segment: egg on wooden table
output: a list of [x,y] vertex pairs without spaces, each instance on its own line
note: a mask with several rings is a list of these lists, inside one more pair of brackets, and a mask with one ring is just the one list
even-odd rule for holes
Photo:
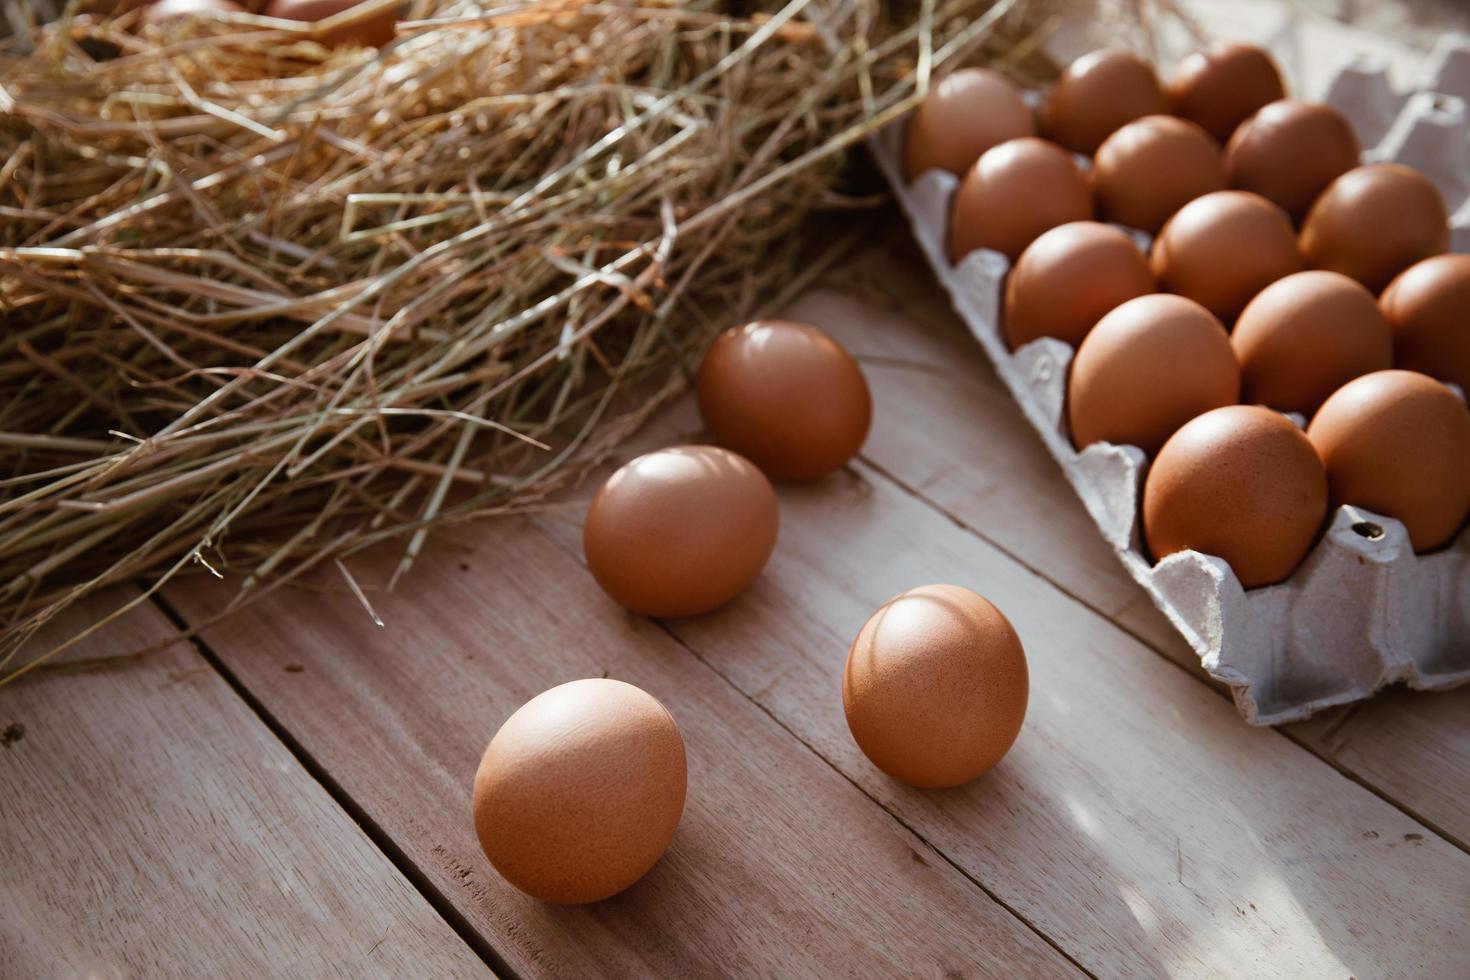
[[1192,200],[1169,219],[1154,243],[1150,257],[1152,269],[1163,290],[1182,294],[1202,304],[1227,325],[1231,325],[1252,297],[1270,283],[1303,269],[1296,236],[1284,211],[1258,195],[1239,191],[1220,191]]
[[1029,695],[1029,677],[1022,643],[1010,622],[990,601],[968,589],[952,585],[930,585],[909,590],[883,604],[866,622],[849,649],[842,680],[843,704],[850,730],[860,749],[874,765],[893,778],[921,788],[947,788],[969,782],[993,768],[1009,750],[1022,729]]
[[1180,295],[1156,294],[1129,300],[1105,315],[1084,339],[1073,360],[1068,379],[1067,412],[1074,444],[1080,449],[1097,442],[1137,446],[1151,457],[1182,424],[1209,410],[1237,403],[1240,391],[1240,372],[1227,334],[1217,318],[1199,304]]
[[1417,262],[1448,250],[1450,237],[1446,205],[1436,186],[1418,170],[1396,163],[1381,163],[1354,168],[1336,179],[1316,200],[1301,227],[1301,251],[1309,267],[1337,271],[1358,280],[1375,294],[1383,290],[1395,276]]
[[1218,408],[1194,418],[1172,435],[1156,457],[1145,479],[1142,513],[1146,545],[1156,561],[1188,549],[1226,560],[1244,589],[1276,584],[1287,579],[1311,550],[1328,512],[1327,476],[1321,459],[1307,436],[1282,414],[1260,406],[1236,406]]
[[[332,30],[316,38],[324,45],[341,47],[350,46],[382,47],[393,41],[398,17],[396,7],[391,5],[386,8],[354,22]],[[306,22],[319,22],[363,4],[366,0],[271,0],[264,12],[267,17]]]
[[1470,514],[1470,407],[1442,383],[1415,371],[1383,370],[1357,378],[1333,393],[1312,419],[1306,432],[1325,463],[1333,504],[1349,504],[1402,521],[1415,552],[1432,551],[1449,543]]
[[695,616],[712,610],[734,598],[759,575],[775,546],[779,520],[777,499],[769,481],[758,468],[742,456],[720,447],[692,445],[659,450],[636,458],[617,470],[597,493],[588,510],[583,529],[583,547],[588,569],[609,597],[633,612],[660,618]]
[[697,378],[698,405],[706,424],[717,441],[747,458],[772,478],[799,481],[816,480],[844,466],[861,448],[871,424],[872,406],[868,385],[858,364],[844,348],[814,325],[782,320],[764,320],[726,330],[713,342],[702,361]]
[[1242,368],[1243,401],[1310,416],[1334,391],[1357,376],[1392,367],[1392,341],[1389,328],[1372,294],[1356,281],[1333,271],[1305,271],[1277,280],[1252,299],[1240,316],[1229,338]]
[[1397,275],[1380,297],[1380,307],[1392,331],[1395,366],[1423,373],[1455,384],[1464,392],[1470,395],[1470,255],[1455,253],[1438,255],[1421,261]]
[[1018,88],[1000,73],[985,68],[966,68],[954,72],[936,82],[905,125],[904,166],[907,179],[912,182],[929,169],[941,169],[960,176],[987,150],[1006,141],[1035,134],[1035,114],[1025,103]]
[[1227,189],[1227,179],[1217,142],[1193,122],[1165,115],[1153,115],[1134,120],[1112,133],[1095,152],[1091,177],[1097,211],[1101,219],[1154,233],[1183,205],[1208,193]]
[[1042,131],[1046,137],[1075,152],[1090,155],[1116,130],[1133,119],[1166,112],[1166,98],[1153,67],[1133,53],[1115,48],[1090,52],[1075,60],[1063,71],[1049,94],[1042,113]]
[[949,228],[949,255],[956,264],[972,251],[985,248],[1000,252],[1013,261],[1040,234],[1061,224],[1088,219],[1093,215],[1092,197],[1088,179],[1068,152],[1054,143],[1032,136],[1000,144],[983,154],[967,172],[953,198]]
[[1131,237],[1117,228],[1092,220],[1066,223],[1043,233],[1021,253],[1005,282],[1003,329],[1007,345],[1013,350],[1042,337],[1053,337],[1076,347],[1105,314],[1125,301],[1156,291],[1156,284],[1147,260]]
[[1231,187],[1256,193],[1284,209],[1295,223],[1302,220],[1320,193],[1336,178],[1359,164],[1361,148],[1351,124],[1338,110],[1320,103],[1283,99],[1264,106],[1236,129],[1223,152]]
[[576,904],[600,901],[626,889],[645,875],[665,852],[682,815],[688,781],[684,742],[675,719],[657,699],[634,685],[606,678],[576,680],[545,691],[518,709],[498,730],[482,756],[473,784],[472,813],[480,845],[495,869],[516,888],[546,902]]
[[1279,68],[1269,53],[1257,45],[1234,42],[1219,42],[1203,51],[1193,53],[1184,59],[1168,89],[1170,112],[1195,123],[1219,141],[1226,141],[1240,124],[1266,105],[1284,98],[1286,93]]

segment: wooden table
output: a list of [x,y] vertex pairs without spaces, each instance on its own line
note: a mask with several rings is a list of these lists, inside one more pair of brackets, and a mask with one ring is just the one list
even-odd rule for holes
[[[830,287],[804,297],[792,312],[826,327],[859,357],[875,393],[875,426],[859,461],[815,486],[781,486],[781,542],[760,581],[721,612],[665,624],[630,616],[601,594],[582,565],[578,529],[591,486],[539,514],[444,533],[395,593],[383,592],[396,552],[351,563],[386,627],[375,626],[338,576],[269,598],[243,615],[143,660],[76,675],[46,674],[0,691],[0,976],[294,975],[511,976],[1091,976],[1470,977],[1470,689],[1435,696],[1397,692],[1282,730],[1250,729],[1111,555],[1058,471],[901,237],[889,234]],[[509,888],[480,855],[469,816],[470,778],[497,725],[534,693],[573,678],[606,675],[637,683],[669,705],[689,747],[689,805],[668,854],[641,883],[591,907],[548,907]],[[859,753],[842,719],[839,672],[850,640],[878,603],[909,586],[958,582],[988,595],[1015,621],[1033,671],[1030,713],[1016,747],[989,776],[953,792],[914,791],[881,775]],[[123,653],[210,617],[234,587],[196,576],[97,636],[82,656]],[[701,436],[687,399],[656,420],[624,453]],[[125,596],[114,592],[75,611],[52,635],[66,635]]]

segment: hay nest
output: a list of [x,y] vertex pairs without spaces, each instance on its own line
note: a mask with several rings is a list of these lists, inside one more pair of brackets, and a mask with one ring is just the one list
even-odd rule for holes
[[[495,5],[413,3],[385,50],[323,47],[319,28],[250,15],[144,24],[136,9],[109,16],[68,11],[0,45],[0,487],[0,676],[14,678],[63,648],[16,655],[33,632],[78,598],[114,582],[139,582],[119,613],[190,567],[239,572],[237,605],[325,561],[401,536],[406,571],[433,526],[527,508],[573,482],[682,385],[710,336],[803,284],[812,211],[861,205],[840,193],[843,152],[912,106],[942,65],[978,57],[1035,72],[1033,37],[1045,11],[1037,0],[719,2],[535,0]],[[368,0],[363,16],[396,0]]]

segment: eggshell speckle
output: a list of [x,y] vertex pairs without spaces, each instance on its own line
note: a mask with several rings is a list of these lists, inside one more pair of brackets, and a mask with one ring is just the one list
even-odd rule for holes
[[1088,181],[1069,153],[1055,144],[1032,136],[1010,141],[988,150],[967,173],[954,196],[949,229],[950,261],[957,262],[974,249],[987,248],[1003,253],[1013,261],[1032,241],[1049,228],[1092,217],[1092,199]]
[[815,480],[841,467],[859,451],[867,435],[872,413],[870,390],[856,361],[839,344],[813,325],[769,319],[726,330],[713,342],[700,367],[697,384],[698,401],[703,418],[717,441],[745,456],[773,478],[789,480]]
[[986,599],[957,585],[934,585],[912,589],[884,603],[864,625],[848,653],[843,680],[843,700],[848,724],[857,744],[873,764],[894,778],[925,789],[956,786],[981,776],[1000,761],[1020,733],[1027,706],[1029,681],[1025,656],[1019,637],[1006,617]]
[[1285,90],[1279,69],[1270,55],[1260,47],[1248,44],[1223,42],[1189,56],[1183,61],[1169,88],[1170,112],[1194,122],[1222,142],[1229,138],[1237,126],[1267,104],[1284,98]]
[[1315,202],[1302,226],[1301,249],[1309,267],[1336,271],[1355,278],[1377,294],[1399,273],[1420,260],[1447,251],[1449,244],[1448,216],[1444,202],[1435,185],[1415,169],[1391,162],[1359,167],[1336,179]]
[[625,890],[650,870],[667,848],[683,812],[687,777],[685,748],[677,723],[660,702],[634,685],[611,679],[583,679],[557,686],[528,701],[503,724],[483,754],[474,782],[471,810],[481,847],[497,871],[516,888],[545,901],[570,905],[598,901]]
[[1278,583],[1288,578],[1310,550],[1327,515],[1327,477],[1321,460],[1303,432],[1278,412],[1257,406],[1229,406],[1204,413],[1184,425],[1167,441],[1148,472],[1144,487],[1143,518],[1147,544],[1156,560],[1187,549],[1225,559],[1245,589]]
[[1004,334],[1011,350],[1042,337],[1054,337],[1076,347],[1104,314],[1126,301],[1155,291],[1156,284],[1146,259],[1129,236],[1117,228],[1095,221],[1070,222],[1047,231],[1025,248],[1010,273],[1005,283]]
[[1132,121],[1111,134],[1097,150],[1091,176],[1097,211],[1102,219],[1154,233],[1184,204],[1205,194],[1226,189],[1227,181],[1217,142],[1196,124],[1170,116],[1154,115]]
[[1110,49],[1095,51],[1075,60],[1061,75],[1049,95],[1042,116],[1042,131],[1048,138],[1075,152],[1090,155],[1117,129],[1134,119],[1164,112],[1167,102],[1153,67],[1129,51]]
[[1226,333],[1219,321],[1199,304],[1182,296],[1159,294],[1132,299],[1107,314],[1085,338],[1074,359],[1069,377],[1068,413],[1074,444],[1080,449],[1097,441],[1135,446],[1152,456],[1181,425],[1203,412],[1237,402],[1240,389],[1240,373]]
[[1017,87],[997,72],[981,68],[968,68],[954,72],[937,82],[908,121],[905,136],[904,165],[907,179],[913,181],[929,169],[938,168],[961,177],[985,151],[1006,141],[1035,134],[1035,115],[1023,100]]
[[1355,377],[1392,366],[1392,346],[1389,328],[1372,295],[1358,282],[1335,272],[1305,271],[1276,281],[1255,297],[1240,316],[1231,335],[1231,344],[1242,367],[1244,401],[1309,416],[1338,388]]
[[631,611],[658,618],[690,616],[707,612],[729,601],[756,578],[776,545],[779,506],[769,481],[750,461],[728,450],[710,446],[683,446],[653,452],[630,461],[609,478],[590,505],[583,530],[583,546],[589,570],[607,594]]
[[1161,289],[1185,295],[1203,305],[1229,326],[1249,302],[1266,285],[1303,268],[1293,228],[1280,208],[1256,195],[1238,191],[1222,191],[1200,197],[1186,205],[1167,222],[1153,246],[1150,259]]
[[1283,208],[1294,221],[1301,221],[1319,194],[1337,177],[1358,165],[1361,149],[1351,125],[1339,111],[1323,104],[1284,99],[1268,104],[1237,128],[1225,148],[1225,163],[1232,187],[1257,193]]
[[[367,18],[331,31],[316,38],[327,46],[358,46],[381,47],[393,41],[396,35],[397,11],[391,7]],[[363,0],[273,0],[265,9],[266,16],[287,20],[318,22],[359,5]]]
[[1395,366],[1423,373],[1455,384],[1470,394],[1470,255],[1456,253],[1436,256],[1417,263],[1396,277],[1380,298],[1380,306],[1393,333]]
[[1343,386],[1325,402],[1311,422],[1307,434],[1325,462],[1334,504],[1352,504],[1403,522],[1415,551],[1429,551],[1447,545],[1470,512],[1470,408],[1443,384],[1421,373],[1388,369],[1366,375]]

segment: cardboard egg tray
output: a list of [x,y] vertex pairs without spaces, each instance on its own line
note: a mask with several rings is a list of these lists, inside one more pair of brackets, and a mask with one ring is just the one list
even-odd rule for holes
[[[1153,563],[1143,548],[1139,507],[1148,460],[1139,448],[1097,443],[1078,453],[1066,432],[1065,401],[1072,346],[1047,337],[1010,352],[999,328],[1004,279],[1010,264],[1002,254],[980,249],[954,266],[947,257],[946,238],[950,201],[959,181],[947,172],[930,170],[911,185],[902,179],[902,121],[873,137],[871,149],[912,225],[913,233],[952,301],[1123,564],[1190,644],[1210,675],[1228,685],[1244,718],[1253,725],[1272,725],[1299,720],[1325,708],[1366,698],[1385,685],[1399,681],[1419,690],[1445,689],[1470,680],[1470,529],[1436,554],[1415,555],[1399,521],[1350,506],[1339,507],[1319,543],[1287,582],[1246,592],[1223,559],[1189,550]],[[1436,52],[1426,89],[1402,93],[1391,86],[1383,65],[1359,57],[1338,73],[1324,100],[1343,111],[1359,130],[1365,161],[1394,160],[1417,167],[1438,184],[1451,210],[1455,250],[1470,251],[1470,37],[1449,37]],[[1145,248],[1149,236],[1128,229]]]

